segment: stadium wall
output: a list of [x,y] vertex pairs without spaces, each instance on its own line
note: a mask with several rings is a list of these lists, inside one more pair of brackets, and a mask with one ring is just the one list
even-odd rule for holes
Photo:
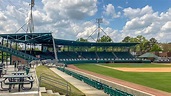
[[93,75],[89,74],[76,70],[65,67],[66,69],[77,73],[79,74],[87,77],[100,82],[105,84],[113,88],[115,88],[121,90],[130,94],[133,94],[135,96],[155,96],[149,93],[144,92],[130,87],[119,84],[118,83],[109,81],[102,78],[97,77]]

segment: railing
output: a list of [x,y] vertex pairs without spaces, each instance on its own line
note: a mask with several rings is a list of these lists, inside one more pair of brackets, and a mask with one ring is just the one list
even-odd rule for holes
[[92,77],[90,78],[91,77],[84,75],[86,74],[80,74],[80,72],[76,71],[72,71],[65,68],[60,67],[56,68],[59,69],[59,70],[64,72],[69,75],[72,76],[77,79],[84,82],[85,83],[99,90],[102,90],[110,96],[135,96],[135,95],[128,93],[125,91],[120,90],[116,88],[113,88],[109,85],[105,83],[109,83],[108,82],[108,81],[106,82],[106,81],[102,83],[100,79],[96,80],[98,79],[92,79]]
[[33,60],[29,63],[34,67],[34,66],[38,66],[38,64],[42,64],[43,63],[39,60]]
[[[45,73],[42,73],[39,78],[39,86],[38,90],[41,91],[39,89],[41,84],[44,83],[42,84],[47,84],[52,87],[54,88],[58,88],[58,89],[66,91],[66,96],[70,96],[71,92],[71,88],[68,82],[62,80],[62,79],[55,77],[49,75]],[[59,86],[54,86],[57,85]]]
[[115,58],[118,58],[114,52],[111,53],[113,54]]
[[98,54],[97,53],[96,51],[95,53],[97,58],[99,58]]
[[5,47],[1,45],[0,46],[0,50],[11,54],[17,56],[26,60],[32,61],[33,60],[37,60],[39,59],[33,56],[19,51],[11,48]]

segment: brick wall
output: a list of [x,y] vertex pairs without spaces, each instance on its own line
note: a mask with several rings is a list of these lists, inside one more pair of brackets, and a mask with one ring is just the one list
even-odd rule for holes
[[13,61],[20,61],[21,64],[26,64],[27,62],[27,61],[21,58],[14,56],[12,56],[12,63],[13,65]]

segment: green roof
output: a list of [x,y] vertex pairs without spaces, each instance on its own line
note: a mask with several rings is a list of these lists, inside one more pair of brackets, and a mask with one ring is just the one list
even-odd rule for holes
[[18,33],[16,34],[0,34],[0,37],[2,37],[6,39],[10,40],[14,42],[21,43],[26,43],[41,44],[52,44],[52,37],[51,33]]
[[152,53],[146,53],[140,56],[138,57],[145,58],[157,58],[158,56]]
[[126,47],[135,46],[136,44],[140,44],[138,43],[117,43],[109,42],[103,43],[89,42],[81,42],[68,40],[56,39],[55,40],[55,44],[59,45],[63,45],[76,46],[109,46],[122,47]]
[[[0,37],[10,40],[14,42],[21,43],[25,43],[40,44],[48,45],[52,46],[53,42],[52,39],[53,37],[51,33],[19,33],[15,34],[0,34]],[[57,39],[55,39],[55,44],[58,45],[76,46],[106,46],[121,47],[128,47],[135,46],[136,44],[140,44],[138,43],[116,43],[110,42],[104,43],[88,42],[81,42],[69,40]]]

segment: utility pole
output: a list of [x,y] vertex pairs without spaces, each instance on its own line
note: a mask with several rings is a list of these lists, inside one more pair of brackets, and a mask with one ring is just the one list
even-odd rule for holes
[[[102,18],[98,18],[97,17],[96,22],[98,26],[97,29],[95,29],[87,39],[90,37],[95,41],[98,42],[100,38],[100,34],[101,30],[106,36],[109,36],[105,33],[107,32],[103,32],[105,31],[101,28],[100,24],[103,23],[103,19]],[[97,35],[97,39],[96,40],[91,36],[97,31],[98,32]]]
[[97,39],[96,41],[97,43],[100,38],[100,31],[102,30],[100,26],[100,23],[103,23],[102,18],[98,18],[97,17],[96,22],[98,25],[97,31],[98,29]]
[[34,25],[33,21],[32,10],[34,6],[35,5],[34,0],[31,0],[30,9],[30,14],[29,19],[27,23],[27,28],[26,32],[33,33],[34,31]]

